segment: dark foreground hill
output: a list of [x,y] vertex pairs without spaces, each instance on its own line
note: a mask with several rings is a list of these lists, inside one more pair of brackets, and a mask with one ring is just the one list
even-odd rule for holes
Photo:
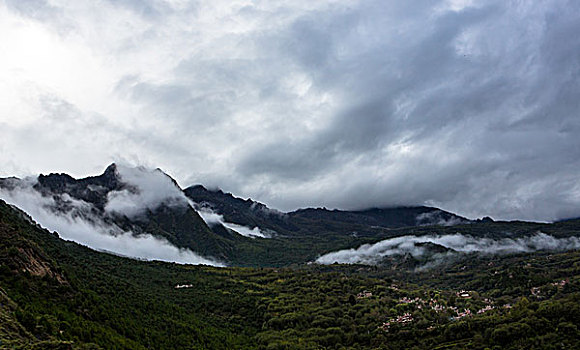
[[579,252],[526,254],[497,256],[474,256],[431,270],[419,271],[400,269],[395,270],[358,265],[305,266],[293,269],[255,268],[221,268],[138,261],[93,251],[74,243],[61,240],[58,235],[39,228],[24,214],[0,201],[0,348],[15,349],[399,349],[407,348],[426,349],[571,349],[580,347],[580,256]]

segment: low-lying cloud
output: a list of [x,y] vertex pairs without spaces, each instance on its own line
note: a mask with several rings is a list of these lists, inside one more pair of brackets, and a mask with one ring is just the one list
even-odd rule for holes
[[233,223],[226,222],[222,215],[218,214],[210,208],[206,206],[201,206],[194,203],[190,201],[192,208],[196,209],[199,214],[203,219],[209,226],[217,225],[221,225],[225,227],[238,233],[243,236],[253,238],[259,237],[260,238],[271,238],[270,234],[259,229],[259,227],[249,228],[249,227]]
[[187,205],[187,200],[185,196],[171,178],[158,169],[152,170],[142,167],[130,167],[122,165],[117,165],[116,170],[117,174],[121,181],[129,185],[127,189],[109,192],[107,196],[107,203],[104,211],[117,213],[132,217],[138,216],[147,210],[153,210],[162,204],[171,206],[176,205]]
[[[43,227],[49,230],[58,232],[59,236],[64,239],[73,241],[99,251],[103,251],[134,258],[149,260],[156,260],[188,264],[202,264],[218,266],[223,266],[223,264],[215,260],[203,257],[187,249],[179,248],[174,246],[166,240],[155,237],[149,234],[141,234],[137,236],[132,232],[123,230],[114,224],[107,223],[101,218],[90,213],[91,204],[83,201],[71,198],[68,194],[45,197],[32,188],[36,180],[27,179],[11,190],[0,188],[0,198],[24,211]],[[66,203],[69,210],[65,212],[55,211],[55,197]],[[145,195],[145,197],[133,197],[145,200],[139,204],[150,204],[152,197]],[[117,206],[133,213],[136,206]]]
[[417,223],[424,226],[431,225],[452,226],[461,224],[467,222],[458,217],[445,218],[440,211],[435,211],[431,212],[428,212],[420,214],[416,217]]
[[533,252],[538,250],[561,251],[580,249],[580,237],[556,238],[541,232],[530,236],[518,238],[504,238],[500,239],[480,238],[459,234],[447,235],[403,236],[384,240],[374,244],[366,244],[354,249],[341,250],[323,255],[315,261],[320,264],[331,264],[336,263],[378,265],[384,258],[399,255],[409,254],[416,258],[424,256],[428,253],[429,248],[425,243],[435,244],[448,249],[447,253],[438,253],[434,255],[436,259],[448,254],[465,253],[498,254]]

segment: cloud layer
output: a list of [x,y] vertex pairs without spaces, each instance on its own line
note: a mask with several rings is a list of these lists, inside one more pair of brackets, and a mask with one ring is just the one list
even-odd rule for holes
[[[71,198],[68,194],[45,197],[32,188],[36,180],[28,179],[14,190],[0,189],[0,197],[8,203],[16,206],[26,212],[38,223],[43,227],[49,230],[58,232],[60,237],[66,240],[70,240],[100,251],[104,251],[124,256],[148,260],[156,260],[174,262],[186,264],[202,264],[218,266],[224,266],[220,262],[202,257],[188,249],[177,248],[167,241],[148,234],[142,234],[135,236],[132,232],[128,232],[111,223],[106,222],[99,216],[91,214],[89,203]],[[66,202],[69,208],[68,212],[55,211],[55,196],[60,197],[58,200]]]
[[349,264],[365,264],[374,265],[378,264],[386,257],[397,255],[411,254],[414,258],[424,256],[429,248],[420,243],[432,243],[452,250],[447,253],[436,255],[432,260],[438,260],[448,254],[453,255],[457,252],[464,253],[499,254],[531,252],[541,250],[560,251],[580,249],[580,237],[557,238],[540,232],[531,236],[512,239],[508,238],[499,239],[483,238],[477,238],[460,234],[447,235],[403,236],[389,239],[373,244],[366,244],[354,249],[343,250],[326,254],[318,258],[316,262],[322,264],[331,264],[335,262]]
[[233,223],[226,222],[223,217],[223,216],[215,212],[209,207],[197,205],[197,204],[190,201],[192,208],[196,209],[198,213],[209,226],[217,225],[221,225],[238,233],[243,236],[254,238],[258,237],[261,238],[271,238],[271,234],[263,231],[257,226],[253,228]]
[[107,194],[107,203],[105,207],[105,211],[113,213],[118,213],[131,217],[137,216],[147,210],[152,210],[163,204],[169,206],[180,205],[184,206],[188,204],[187,198],[170,177],[163,173],[160,169],[150,170],[143,167],[131,167],[124,165],[116,165],[116,172],[121,182],[129,184],[129,188],[117,191],[112,191]]
[[464,216],[547,220],[580,215],[580,99],[580,63],[580,2],[571,0],[545,0],[530,2],[511,0],[361,1],[341,0],[257,2],[162,0],[126,0],[122,1],[6,0],[0,4],[0,125],[0,175],[24,175],[56,171],[80,177],[100,171],[104,165],[117,160],[166,169],[184,186],[199,182],[243,196],[250,196],[282,211],[307,206],[352,209],[379,206],[428,204],[439,206]]

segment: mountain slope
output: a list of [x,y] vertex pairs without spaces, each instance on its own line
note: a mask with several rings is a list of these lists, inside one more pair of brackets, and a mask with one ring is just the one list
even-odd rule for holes
[[94,226],[96,230],[106,231],[113,235],[118,235],[125,232],[135,236],[150,235],[161,238],[178,247],[191,249],[201,255],[222,260],[227,258],[232,249],[232,242],[212,232],[196,211],[191,208],[174,180],[158,169],[151,171],[141,168],[127,168],[112,164],[100,175],[77,180],[66,174],[39,175],[35,181],[11,178],[0,181],[0,187],[16,196],[20,193],[37,196],[36,201],[42,203],[43,209],[53,215],[62,217],[66,220],[81,221]]
[[229,222],[250,227],[257,227],[274,231],[283,235],[310,235],[328,233],[340,235],[350,234],[355,232],[362,235],[371,236],[387,229],[427,225],[453,225],[470,223],[471,221],[457,215],[435,208],[422,206],[412,207],[379,208],[357,211],[330,210],[323,208],[314,208],[300,209],[286,214],[269,208],[263,204],[249,199],[245,200],[235,197],[230,193],[225,193],[220,190],[209,190],[200,185],[188,187],[184,191],[185,195],[195,202],[209,207]]
[[[236,315],[228,310],[251,313],[245,299],[241,297],[235,300],[236,308],[231,305],[232,301],[221,299],[217,302],[210,296],[219,280],[208,280],[209,274],[200,269],[175,268],[175,264],[148,263],[96,252],[71,242],[65,242],[57,236],[32,224],[27,217],[0,201],[0,287],[12,301],[10,308],[3,311],[10,317],[10,340],[22,345],[40,342],[51,342],[74,341],[74,348],[85,348],[88,343],[96,343],[104,349],[186,348],[199,349],[209,348],[223,349],[238,348],[247,342],[247,335],[234,333],[235,325],[220,314],[226,310],[228,315]],[[195,293],[183,293],[175,289],[175,285],[185,282],[197,284]],[[229,290],[242,294],[237,286],[226,286]],[[36,266],[43,266],[46,273],[42,273]],[[199,310],[213,310],[210,314]],[[14,334],[22,334],[19,340]],[[7,342],[7,336],[0,341]]]
[[184,194],[194,202],[203,206],[206,205],[219,214],[223,216],[225,221],[241,225],[252,228],[258,227],[275,231],[279,233],[288,234],[298,231],[300,228],[292,224],[288,219],[286,214],[269,208],[264,204],[248,199],[244,200],[240,198],[235,197],[230,193],[225,193],[220,190],[211,191],[200,185],[196,185],[184,189]]
[[[128,168],[112,164],[101,175],[79,179],[63,174],[40,175],[37,179],[0,179],[0,197],[12,199],[45,226],[60,233],[62,237],[99,249],[138,258],[190,263],[242,266],[286,266],[311,262],[327,254],[360,248],[366,244],[374,245],[393,237],[416,236],[448,236],[459,235],[493,240],[532,236],[540,231],[557,238],[577,235],[578,222],[573,220],[552,224],[517,222],[494,222],[490,220],[471,221],[443,210],[424,206],[374,209],[355,211],[332,210],[311,208],[282,213],[250,199],[241,199],[220,191],[212,191],[198,185],[181,190],[173,179],[158,169]],[[365,248],[365,254],[375,251]],[[391,252],[378,249],[383,254]]]
[[[396,270],[359,266],[334,265],[328,266],[309,265],[298,269],[273,269],[221,268],[138,261],[93,251],[74,243],[62,241],[56,235],[38,227],[26,217],[0,200],[0,320],[0,348],[79,349],[330,349],[352,348],[481,349],[487,348],[520,349],[575,348],[579,346],[580,252],[522,254],[503,257],[471,257],[440,269],[418,272],[402,267]],[[31,273],[39,263],[52,273]],[[19,257],[19,248],[28,253],[35,259]]]
[[[193,186],[182,191],[174,180],[159,169],[131,168],[111,164],[101,175],[78,179],[65,174],[40,175],[35,179],[0,179],[0,196],[10,199],[38,218],[46,226],[58,231],[66,237],[102,250],[115,251],[120,254],[133,256],[131,252],[117,251],[114,241],[102,246],[105,235],[116,237],[125,236],[125,241],[129,241],[129,236],[139,238],[156,237],[179,249],[188,249],[203,257],[235,265],[251,265],[280,266],[311,261],[320,254],[333,250],[351,247],[390,236],[389,228],[419,225],[435,222],[468,222],[462,218],[435,208],[424,207],[377,209],[355,212],[320,209],[306,209],[284,214],[252,200],[243,200],[219,191],[209,191],[201,186]],[[190,200],[202,206],[200,210],[210,209],[219,220],[206,223],[190,205]],[[154,251],[136,257],[147,258],[158,256]],[[141,243],[125,243],[135,251]]]

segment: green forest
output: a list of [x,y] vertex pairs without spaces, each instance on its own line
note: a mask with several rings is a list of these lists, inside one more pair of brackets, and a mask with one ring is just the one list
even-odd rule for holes
[[[559,253],[542,252],[504,256],[468,256],[431,269],[423,270],[355,265],[336,265],[297,264],[284,267],[235,267],[221,268],[135,260],[97,252],[72,242],[66,242],[36,225],[27,216],[0,202],[0,348],[5,349],[563,349],[580,348],[580,253],[576,251]],[[574,230],[573,223],[567,223],[569,232]]]

